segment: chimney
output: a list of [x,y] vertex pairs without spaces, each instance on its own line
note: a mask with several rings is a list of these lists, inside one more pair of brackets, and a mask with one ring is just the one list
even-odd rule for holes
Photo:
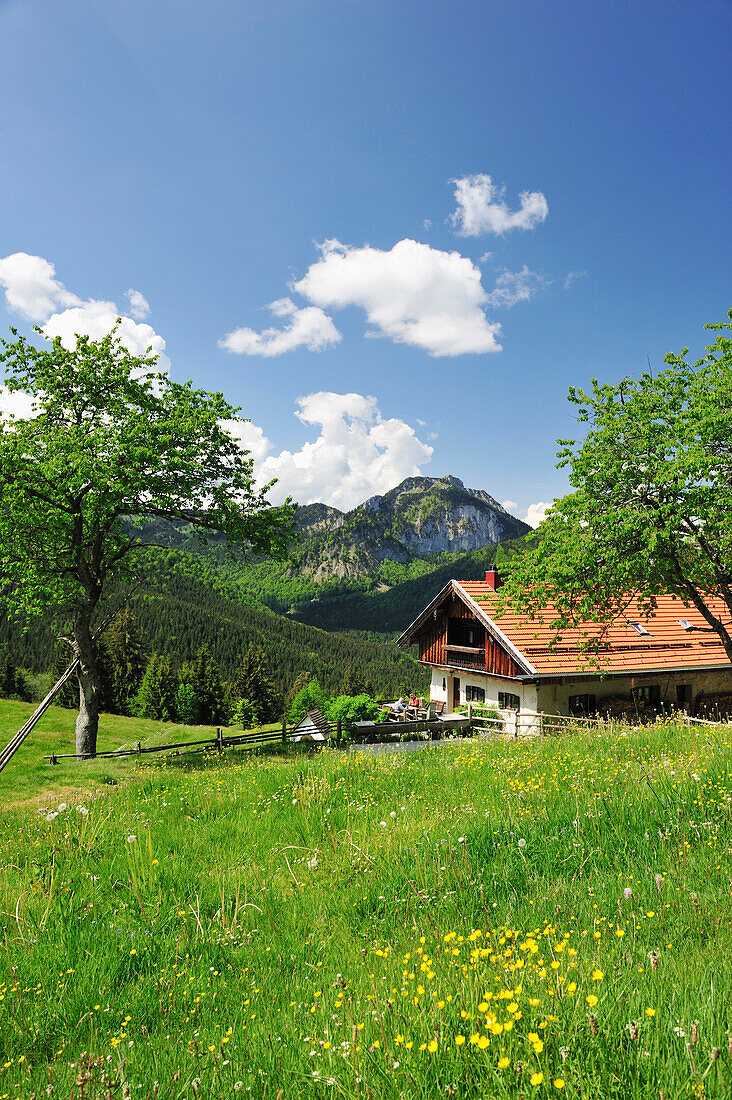
[[486,571],[485,578],[485,582],[492,590],[496,591],[501,583],[496,565],[492,567]]

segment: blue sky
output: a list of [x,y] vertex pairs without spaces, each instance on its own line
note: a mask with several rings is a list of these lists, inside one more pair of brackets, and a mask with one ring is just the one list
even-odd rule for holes
[[3,171],[0,176],[0,322],[28,330],[32,319],[67,338],[123,312],[131,345],[151,340],[169,359],[172,376],[224,392],[254,424],[241,432],[262,472],[300,500],[325,499],[345,508],[417,471],[436,477],[448,472],[509,502],[517,515],[566,491],[564,475],[554,469],[555,439],[575,433],[567,387],[636,374],[671,350],[704,347],[703,322],[723,319],[731,305],[730,194],[732,7],[725,3],[406,0],[274,0],[270,4],[117,0],[0,0]]

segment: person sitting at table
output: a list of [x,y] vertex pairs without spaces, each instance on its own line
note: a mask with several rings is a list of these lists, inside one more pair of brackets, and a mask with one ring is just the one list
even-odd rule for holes
[[416,693],[412,692],[409,698],[409,704],[408,704],[410,708],[418,708],[420,704],[419,698]]

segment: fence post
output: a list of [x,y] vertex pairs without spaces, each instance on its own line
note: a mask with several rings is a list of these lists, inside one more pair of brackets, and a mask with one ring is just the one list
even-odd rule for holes
[[136,747],[138,756],[139,755],[141,755],[141,743],[139,740]]
[[219,753],[223,752],[223,733],[221,728],[217,728],[217,749]]
[[472,729],[472,720],[473,706],[472,701],[469,701],[468,708],[469,728]]
[[336,733],[336,746],[340,748],[342,737],[342,719],[340,716],[337,720]]
[[287,720],[286,715],[283,715],[282,724],[282,743],[285,744],[287,743]]

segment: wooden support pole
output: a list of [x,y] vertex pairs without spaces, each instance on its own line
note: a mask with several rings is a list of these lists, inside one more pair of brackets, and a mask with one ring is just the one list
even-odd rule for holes
[[136,750],[138,755],[141,755],[142,750],[141,749],[141,743],[139,740],[137,743]]
[[282,743],[285,744],[287,743],[287,719],[285,714],[282,720]]
[[217,749],[219,753],[223,752],[224,745],[223,744],[223,732],[221,728],[217,728]]
[[342,718],[338,717],[337,721],[336,734],[336,746],[339,747],[341,746],[342,734]]

